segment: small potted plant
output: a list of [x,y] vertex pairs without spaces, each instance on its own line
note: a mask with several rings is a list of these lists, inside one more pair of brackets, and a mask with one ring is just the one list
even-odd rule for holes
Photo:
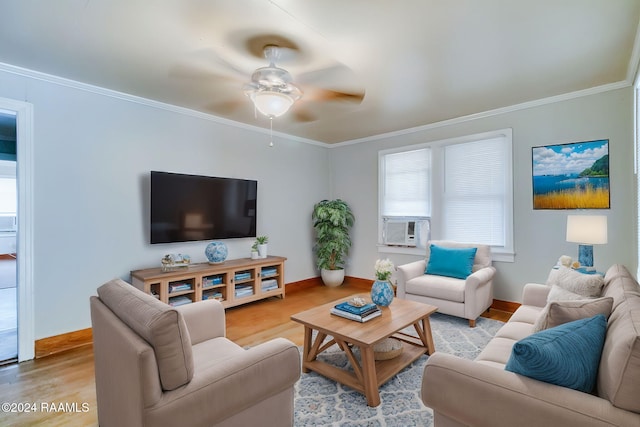
[[258,236],[256,239],[257,249],[259,253],[259,257],[261,258],[265,258],[267,257],[268,241],[268,236]]
[[258,259],[260,256],[259,257],[258,244],[255,240],[251,247],[251,259]]
[[341,199],[335,200],[324,200],[317,203],[314,207],[312,215],[313,226],[316,233],[316,241],[314,249],[317,260],[317,266],[320,270],[322,279],[326,286],[340,286],[344,280],[344,269],[345,259],[351,246],[351,241],[349,232],[355,221],[354,216],[348,204]]

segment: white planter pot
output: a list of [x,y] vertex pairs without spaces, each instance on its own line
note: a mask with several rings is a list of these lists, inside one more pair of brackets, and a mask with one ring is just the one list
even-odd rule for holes
[[251,254],[251,259],[259,259],[260,257],[260,256],[258,251],[252,251]]
[[268,244],[259,244],[257,246],[260,258],[266,258],[267,256],[267,254]]
[[345,273],[344,269],[333,270],[321,269],[321,277],[325,285],[331,287],[336,287],[341,285],[344,281]]

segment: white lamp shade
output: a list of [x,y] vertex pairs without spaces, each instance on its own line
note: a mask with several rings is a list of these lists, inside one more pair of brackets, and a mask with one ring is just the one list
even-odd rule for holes
[[278,117],[286,113],[293,104],[295,100],[285,94],[273,91],[259,91],[251,94],[251,98],[256,108],[264,115],[268,117]]
[[567,220],[566,241],[571,242],[588,245],[599,244],[606,244],[608,239],[607,232],[607,216],[601,215],[568,215]]

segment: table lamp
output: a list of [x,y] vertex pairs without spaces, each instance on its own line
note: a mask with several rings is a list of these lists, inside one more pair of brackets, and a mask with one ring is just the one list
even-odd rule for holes
[[575,243],[579,243],[579,256],[578,260],[582,267],[586,267],[586,270],[594,270],[593,263],[593,244],[607,244],[607,216],[601,215],[568,215],[567,220],[566,241]]

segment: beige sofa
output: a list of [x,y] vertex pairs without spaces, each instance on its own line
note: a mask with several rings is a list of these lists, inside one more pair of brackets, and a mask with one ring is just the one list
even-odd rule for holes
[[101,427],[218,426],[293,426],[293,407],[294,385],[299,378],[301,370],[300,355],[296,345],[285,339],[279,338],[246,350],[225,338],[225,314],[222,305],[214,300],[203,301],[174,308],[120,280],[115,279],[98,288],[98,295],[90,298],[93,331],[96,387],[99,423]]
[[547,301],[550,286],[527,283],[523,293],[523,303],[474,362],[451,355],[437,352],[428,359],[423,375],[422,398],[425,405],[433,409],[436,427],[484,426],[582,426],[640,426],[640,286],[623,265],[614,265],[605,273],[603,296],[613,297],[613,308],[608,320],[606,336],[597,376],[597,392],[589,394],[539,381],[504,370],[514,343],[532,333],[534,323]]
[[[495,274],[495,269],[492,265],[490,246],[448,241],[434,241],[428,242],[425,259],[398,266],[397,298],[407,299],[437,306],[439,312],[468,319],[471,327],[475,326],[476,319],[493,304],[493,278]],[[430,244],[451,248],[477,248],[471,275],[464,280],[457,278],[425,274],[430,256]]]

